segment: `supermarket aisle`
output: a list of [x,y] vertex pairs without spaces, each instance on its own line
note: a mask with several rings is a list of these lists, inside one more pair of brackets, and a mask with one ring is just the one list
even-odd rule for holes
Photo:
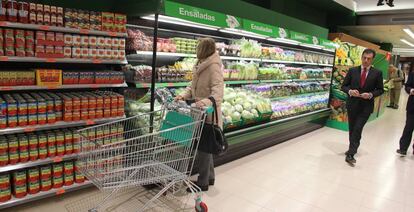
[[[325,128],[249,156],[217,168],[217,175],[216,186],[210,189],[204,197],[212,212],[252,212],[256,211],[265,212],[296,212],[300,211],[315,212],[405,212],[414,211],[414,157],[410,149],[409,157],[401,158],[394,154],[398,140],[404,126],[405,114],[404,107],[397,111],[388,109],[382,118],[367,125],[355,168],[351,168],[344,161],[344,152],[347,146],[347,133],[329,128]],[[12,211],[28,211],[33,212],[56,211],[65,211],[64,206],[73,200],[88,196],[95,192],[94,188],[66,195],[62,198],[53,198],[13,209]],[[407,99],[404,94],[401,100]],[[405,105],[404,101],[399,105]]]

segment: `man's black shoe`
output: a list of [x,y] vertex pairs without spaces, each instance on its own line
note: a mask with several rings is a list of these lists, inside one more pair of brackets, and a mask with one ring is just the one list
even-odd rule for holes
[[345,160],[349,165],[354,166],[354,165],[356,162],[356,161],[353,155],[348,154],[345,159]]
[[395,108],[394,107],[393,105],[389,105],[385,107],[391,108]]
[[396,152],[402,156],[406,156],[407,154],[407,152],[405,151],[403,151],[399,149],[398,148]]
[[400,107],[398,106],[394,106],[393,109],[398,109]]

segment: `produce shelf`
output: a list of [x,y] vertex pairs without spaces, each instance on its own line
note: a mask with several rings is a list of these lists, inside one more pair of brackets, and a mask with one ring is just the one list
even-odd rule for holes
[[12,197],[12,199],[6,202],[2,203],[0,203],[0,209],[10,208],[11,207],[23,204],[42,199],[46,198],[60,195],[69,192],[78,190],[89,187],[92,187],[93,185],[91,181],[86,181],[83,183],[79,183],[81,184],[75,183],[70,186],[63,186],[62,188],[52,189],[48,191],[44,192],[40,192],[36,194],[32,195],[29,194],[23,198],[18,198]]
[[67,58],[46,58],[30,57],[26,57],[6,56],[0,56],[0,62],[24,62],[45,63],[63,63],[84,64],[127,64],[127,60],[109,60],[91,59],[87,59]]
[[3,167],[0,167],[0,173],[9,172],[7,171],[12,171],[20,169],[33,167],[43,165],[54,163],[58,163],[58,162],[71,160],[77,158],[78,154],[69,154],[71,155],[58,156],[50,158],[35,160],[37,161],[32,161],[23,163],[19,163],[12,165],[10,165],[10,164]]
[[0,135],[12,134],[19,133],[32,132],[36,131],[47,130],[65,128],[71,127],[86,126],[97,124],[101,124],[110,122],[115,121],[122,118],[125,118],[125,116],[121,116],[123,117],[108,118],[102,119],[89,120],[85,120],[73,122],[68,122],[60,121],[53,124],[39,125],[22,127],[10,128],[0,129]]
[[261,82],[260,80],[249,80],[245,81],[225,81],[224,83],[228,85],[241,84],[257,84]]
[[9,91],[28,90],[37,90],[56,89],[73,89],[92,88],[118,88],[127,87],[127,83],[123,83],[121,84],[74,84],[70,85],[52,86],[0,86],[0,91]]
[[329,91],[321,91],[319,92],[314,92],[306,93],[298,94],[294,94],[287,96],[278,97],[270,98],[270,101],[275,101],[283,99],[292,98],[294,98],[304,96],[313,95],[317,95],[325,93],[329,93]]
[[[221,56],[219,57],[223,60],[244,60],[248,61],[265,62],[273,63],[292,64],[306,65],[325,66],[331,67],[334,65],[303,62],[288,61],[276,60],[269,59],[253,58],[240,57],[232,56]],[[177,53],[167,52],[157,52],[157,56],[164,57],[196,57],[196,55],[194,54]],[[154,52],[150,51],[136,51],[136,54],[132,54],[127,56],[129,59],[133,60],[139,56],[152,56]]]
[[308,79],[292,79],[292,81],[297,82],[312,81],[330,81],[330,79],[324,78],[312,78]]
[[105,31],[101,31],[84,29],[78,29],[63,27],[50,26],[44,25],[30,24],[18,23],[14,22],[0,21],[0,26],[2,27],[6,27],[20,29],[36,30],[49,31],[57,32],[72,33],[77,34],[94,35],[103,36],[118,37],[122,37],[126,38],[127,37],[127,33],[110,32]]

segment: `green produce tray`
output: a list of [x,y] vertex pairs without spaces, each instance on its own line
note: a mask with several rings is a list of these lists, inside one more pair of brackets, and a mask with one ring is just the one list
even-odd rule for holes
[[237,128],[243,125],[243,121],[241,119],[240,121],[231,123],[224,124],[224,129],[229,130],[227,129],[232,129]]
[[270,120],[273,113],[273,110],[272,112],[262,113],[259,112],[259,121],[266,121]]
[[242,117],[243,125],[248,125],[262,121],[260,119],[260,117],[256,117],[258,118],[248,119],[243,119]]

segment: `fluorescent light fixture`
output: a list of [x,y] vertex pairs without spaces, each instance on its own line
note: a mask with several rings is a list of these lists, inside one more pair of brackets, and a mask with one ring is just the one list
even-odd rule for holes
[[254,33],[242,30],[227,28],[223,29],[219,29],[220,32],[224,32],[225,33],[238,35],[250,37],[262,39],[266,39],[266,36],[264,36]]
[[297,45],[300,43],[297,41],[288,39],[280,38],[268,38],[267,40],[275,42],[283,43],[288,44]]
[[318,45],[304,44],[300,44],[300,46],[307,47],[315,49],[323,49],[323,46]]
[[[219,29],[218,27],[211,26],[203,24],[196,23],[182,19],[171,17],[166,16],[162,15],[159,15],[158,20],[160,22],[173,24],[192,27],[203,29],[211,30],[215,31]],[[155,15],[148,15],[150,16],[146,16],[142,17],[143,19],[155,21]]]
[[414,47],[414,43],[413,45],[412,43],[407,41],[408,40],[402,39],[400,41],[412,47]]
[[414,34],[409,28],[406,28],[402,30],[410,36],[410,37],[414,39]]

